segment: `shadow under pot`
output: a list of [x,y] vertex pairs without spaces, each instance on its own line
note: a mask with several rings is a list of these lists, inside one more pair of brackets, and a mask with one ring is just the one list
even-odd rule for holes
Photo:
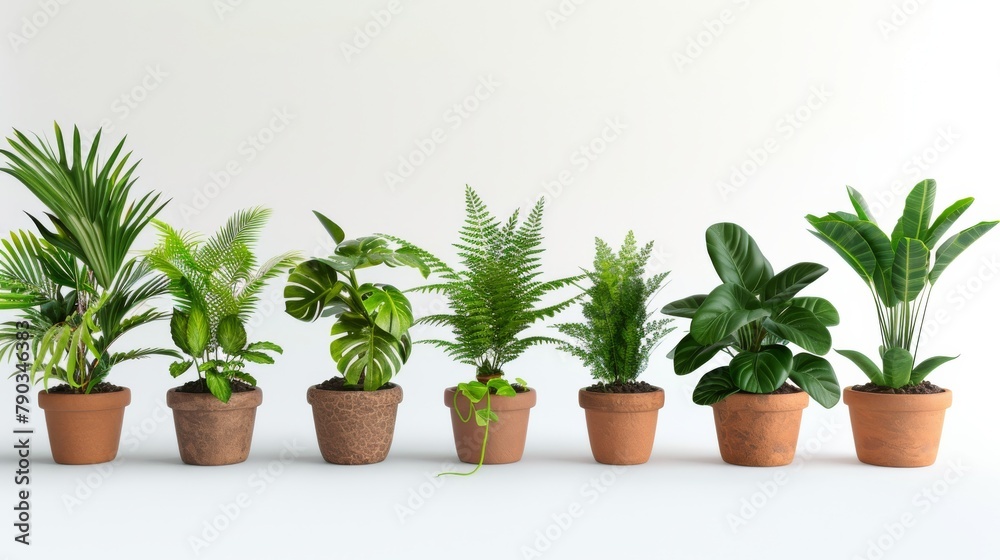
[[358,465],[378,463],[387,457],[392,443],[398,407],[404,396],[400,386],[390,383],[375,391],[341,390],[320,389],[318,385],[309,387],[306,400],[312,405],[316,433],[322,457],[329,463],[345,465]]
[[803,409],[809,405],[809,395],[803,391],[783,394],[758,394],[736,393],[712,405],[721,456],[725,462],[736,465],[765,467],[788,465],[794,460]]
[[946,410],[952,403],[952,392],[947,389],[940,393],[922,394],[894,394],[857,391],[847,386],[844,390],[844,403],[848,406],[857,456],[861,462],[877,466],[898,467],[919,467],[930,466],[936,461]]
[[[488,434],[485,426],[479,426],[474,418],[469,418],[471,401],[466,397],[457,391],[457,387],[450,387],[444,391],[444,404],[451,409],[451,418],[457,454],[461,461],[470,464],[478,464],[483,450],[483,440],[486,439],[485,453],[482,464],[504,464],[517,462],[522,458],[526,441],[530,409],[535,406],[537,399],[537,392],[533,389],[518,393],[514,396],[503,396],[491,395],[490,400],[491,409],[497,416],[498,420],[489,423]],[[476,410],[486,409],[488,399],[484,398],[474,406]],[[455,410],[456,401],[462,417]],[[463,418],[468,418],[468,422],[463,422]]]
[[181,392],[174,388],[167,392],[166,403],[172,410],[180,455],[183,462],[190,465],[215,466],[241,463],[247,459],[250,451],[257,407],[262,403],[262,390],[256,387],[251,391],[233,392],[228,403],[223,403],[210,393],[195,393]]
[[645,463],[649,460],[653,446],[659,410],[664,406],[664,390],[657,387],[655,391],[643,393],[614,393],[592,392],[582,388],[579,392],[579,404],[585,411],[589,439],[594,459],[600,463],[614,465],[633,465]]
[[130,404],[131,394],[127,387],[115,392],[84,394],[38,392],[38,406],[45,411],[45,418],[53,460],[58,464],[77,465],[104,463],[115,459],[119,447],[125,407]]

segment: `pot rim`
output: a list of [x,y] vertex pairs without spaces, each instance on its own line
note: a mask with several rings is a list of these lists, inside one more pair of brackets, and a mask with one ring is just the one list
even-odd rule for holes
[[168,407],[175,410],[204,412],[215,411],[225,411],[250,408],[255,408],[261,405],[263,398],[263,390],[255,386],[252,391],[233,392],[228,403],[221,402],[212,393],[191,393],[178,391],[176,387],[168,390],[166,394],[166,403]]
[[344,391],[320,389],[318,383],[307,388],[307,403],[312,404],[318,400],[326,401],[356,399],[357,400],[371,400],[373,404],[381,402],[385,406],[398,405],[403,399],[403,392],[401,386],[390,382],[388,389],[379,389],[375,391]]
[[947,409],[951,406],[953,399],[953,393],[949,388],[940,393],[920,394],[908,394],[876,393],[861,391],[857,391],[850,387],[844,387],[843,392],[843,402],[849,407],[854,406],[874,410],[905,412],[934,411]]
[[[494,411],[508,411],[528,409],[533,408],[537,402],[537,391],[533,388],[529,387],[526,391],[518,393],[513,396],[506,396],[492,395],[491,400],[491,409]],[[444,394],[444,405],[452,409],[454,401],[454,396],[457,392],[457,386],[446,387]],[[476,405],[477,409],[485,406],[485,399]],[[465,398],[460,395],[460,399]]]
[[127,387],[122,387],[122,390],[108,393],[77,394],[69,393],[50,393],[43,389],[38,392],[37,401],[39,408],[56,412],[79,412],[109,410],[126,408],[131,402],[131,390]]
[[716,403],[709,405],[714,409],[721,406],[725,407],[764,412],[780,412],[800,410],[804,409],[808,406],[810,399],[809,395],[803,390],[791,393],[773,394],[735,393]]
[[665,399],[665,390],[656,386],[654,391],[639,393],[608,393],[587,391],[586,388],[581,388],[578,393],[578,401],[580,406],[586,410],[593,410],[617,413],[632,413],[656,411],[664,407]]

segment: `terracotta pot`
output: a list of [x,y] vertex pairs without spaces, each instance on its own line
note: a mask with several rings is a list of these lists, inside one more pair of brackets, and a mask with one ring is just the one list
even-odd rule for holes
[[657,387],[655,391],[644,393],[605,393],[593,392],[583,389],[579,390],[579,405],[584,408],[591,447],[594,458],[599,463],[615,465],[633,465],[647,462],[651,454],[657,424],[658,410],[664,406],[664,391]]
[[887,394],[856,391],[849,387],[844,389],[844,402],[849,408],[852,428],[857,456],[860,461],[872,465],[898,467],[920,467],[932,465],[936,459],[944,421],[945,411],[952,403],[952,392],[948,390],[934,394]]
[[[483,464],[503,464],[516,462],[521,459],[525,446],[530,409],[536,405],[537,393],[534,389],[510,397],[491,395],[491,408],[500,420],[490,423],[487,437],[486,427],[480,427],[472,417],[468,422],[463,422],[454,409],[454,405],[457,388],[452,386],[444,391],[444,404],[450,408],[456,449],[459,459],[465,463],[478,464],[482,453],[482,444],[485,436],[486,446]],[[459,393],[456,401],[463,417],[467,417],[470,412],[471,401]],[[485,398],[474,406],[477,410],[487,408]]]
[[74,394],[50,393],[41,390],[38,395],[38,406],[44,410],[50,445],[54,461],[59,464],[76,465],[103,463],[114,460],[118,452],[125,407],[130,404],[131,394],[128,387],[114,393]]
[[320,389],[314,385],[307,390],[307,401],[312,405],[314,421],[321,454],[326,461],[334,464],[355,465],[378,463],[387,457],[393,438],[398,405],[404,396],[399,385],[389,384],[389,388],[375,391],[336,391]]
[[809,403],[809,395],[804,392],[782,394],[756,394],[736,393],[713,405],[717,435],[721,454],[724,461],[731,464],[745,466],[781,466],[790,464],[794,459],[801,419],[802,411]]
[[255,422],[256,409],[262,402],[262,390],[256,387],[253,391],[233,392],[228,403],[223,403],[210,393],[192,393],[180,392],[175,388],[167,392],[166,403],[173,411],[174,421],[180,455],[183,462],[192,465],[212,466],[233,464],[244,462],[249,455]]

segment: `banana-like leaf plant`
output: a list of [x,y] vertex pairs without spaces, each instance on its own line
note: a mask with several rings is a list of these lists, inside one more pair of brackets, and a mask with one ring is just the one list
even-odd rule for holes
[[83,151],[80,131],[74,127],[71,147],[66,145],[61,129],[55,124],[56,146],[35,135],[33,139],[18,131],[8,141],[10,148],[0,150],[9,164],[0,170],[14,177],[44,204],[53,230],[48,229],[40,220],[30,215],[41,236],[25,231],[13,232],[0,246],[0,309],[19,310],[19,321],[0,325],[0,358],[25,351],[17,325],[27,323],[34,355],[32,382],[42,381],[47,390],[50,379],[66,382],[74,392],[89,393],[104,381],[115,364],[156,355],[179,357],[175,351],[158,348],[141,348],[118,353],[111,347],[125,334],[143,325],[169,316],[146,305],[153,298],[168,292],[166,279],[155,277],[146,260],[127,257],[137,235],[162,208],[158,193],[148,193],[136,200],[129,199],[137,163],[127,165],[131,153],[121,156],[124,138],[102,164],[99,157],[100,131],[87,151]]
[[945,239],[945,234],[973,203],[974,198],[964,198],[953,203],[932,221],[936,192],[936,181],[927,178],[915,185],[906,198],[903,212],[890,234],[883,233],[862,194],[848,186],[847,191],[854,212],[836,212],[821,216],[809,215],[805,218],[816,229],[812,233],[829,246],[846,261],[868,287],[875,304],[881,332],[879,355],[881,366],[861,352],[850,350],[835,350],[856,364],[876,386],[896,389],[921,383],[934,369],[956,357],[935,356],[916,363],[922,329],[932,291],[945,269],[966,249],[995,226],[998,221],[983,221]]
[[235,213],[220,231],[205,241],[192,234],[176,230],[166,223],[153,221],[160,234],[160,242],[146,256],[151,265],[167,278],[175,303],[170,324],[172,338],[176,346],[190,358],[171,364],[169,372],[175,378],[194,367],[205,389],[221,401],[228,402],[232,393],[232,383],[237,380],[256,387],[257,380],[245,371],[247,364],[274,364],[274,358],[266,352],[282,353],[282,347],[268,341],[248,342],[246,324],[260,299],[260,293],[268,281],[301,261],[295,252],[287,252],[270,259],[258,267],[253,248],[271,212],[260,207]]
[[348,386],[359,386],[366,391],[374,391],[389,383],[409,358],[412,344],[408,330],[414,321],[410,302],[403,293],[392,285],[376,283],[359,283],[355,271],[382,264],[391,267],[403,266],[417,268],[426,279],[431,270],[413,250],[403,247],[393,248],[385,235],[374,235],[348,240],[342,228],[321,213],[313,212],[337,245],[332,256],[308,260],[298,265],[289,276],[284,292],[287,313],[299,320],[311,322],[323,317],[334,317],[330,353]]
[[[692,295],[662,307],[663,314],[691,319],[690,330],[670,353],[676,374],[685,375],[695,371],[722,351],[730,356],[729,363],[705,373],[694,390],[693,399],[696,404],[711,405],[739,391],[760,394],[772,393],[790,380],[824,407],[831,408],[839,401],[840,387],[832,366],[821,356],[831,349],[831,336],[828,328],[839,323],[839,314],[830,302],[822,298],[798,296],[799,292],[826,273],[828,268],[811,262],[798,263],[776,273],[751,236],[741,227],[732,223],[718,223],[708,228],[706,235],[708,253],[716,271],[723,283],[707,294]],[[791,342],[807,351],[795,354],[788,346]]]

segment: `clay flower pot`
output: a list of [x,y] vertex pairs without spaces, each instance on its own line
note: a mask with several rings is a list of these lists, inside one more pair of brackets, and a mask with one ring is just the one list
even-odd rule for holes
[[844,389],[844,402],[849,408],[851,422],[857,456],[860,461],[871,465],[897,467],[920,467],[932,465],[936,460],[946,409],[951,406],[953,393],[949,390],[934,394],[887,394],[856,391],[849,387]]
[[[537,392],[533,389],[511,396],[491,395],[491,408],[500,420],[490,423],[483,464],[505,464],[519,461],[523,455],[526,439],[530,409],[536,405]],[[451,417],[457,454],[463,463],[478,464],[481,456],[483,439],[486,435],[486,428],[478,426],[474,418],[464,423],[453,408],[457,387],[451,387],[444,391],[444,404],[451,409]],[[468,417],[471,402],[464,396],[458,393],[457,403],[463,417]],[[477,410],[485,408],[487,403],[485,398],[474,406]]]
[[307,390],[307,400],[312,406],[317,437],[322,456],[329,463],[348,465],[356,465],[378,463],[387,457],[393,438],[398,405],[403,399],[402,389],[397,385],[389,383],[387,388],[371,391],[341,391],[320,389],[314,385]]
[[718,440],[721,454],[724,461],[731,464],[745,466],[781,466],[790,464],[794,458],[800,426],[802,411],[809,403],[809,395],[803,391],[793,393],[760,395],[756,394],[736,393],[713,405]]
[[188,393],[170,389],[166,396],[166,403],[173,411],[174,421],[180,455],[183,462],[190,465],[217,466],[244,462],[249,455],[255,422],[256,409],[262,402],[262,390],[255,387],[253,391],[233,392],[228,403],[223,403],[210,393]]
[[657,424],[658,410],[664,406],[664,391],[657,387],[655,392],[639,393],[607,393],[593,392],[583,389],[579,390],[579,405],[584,408],[591,447],[594,458],[599,463],[615,465],[633,465],[647,462],[651,454]]
[[50,393],[41,390],[38,395],[38,406],[44,410],[50,445],[54,461],[59,464],[76,465],[103,463],[114,460],[118,451],[125,408],[130,402],[131,393],[127,387],[119,391],[110,393],[76,394]]

